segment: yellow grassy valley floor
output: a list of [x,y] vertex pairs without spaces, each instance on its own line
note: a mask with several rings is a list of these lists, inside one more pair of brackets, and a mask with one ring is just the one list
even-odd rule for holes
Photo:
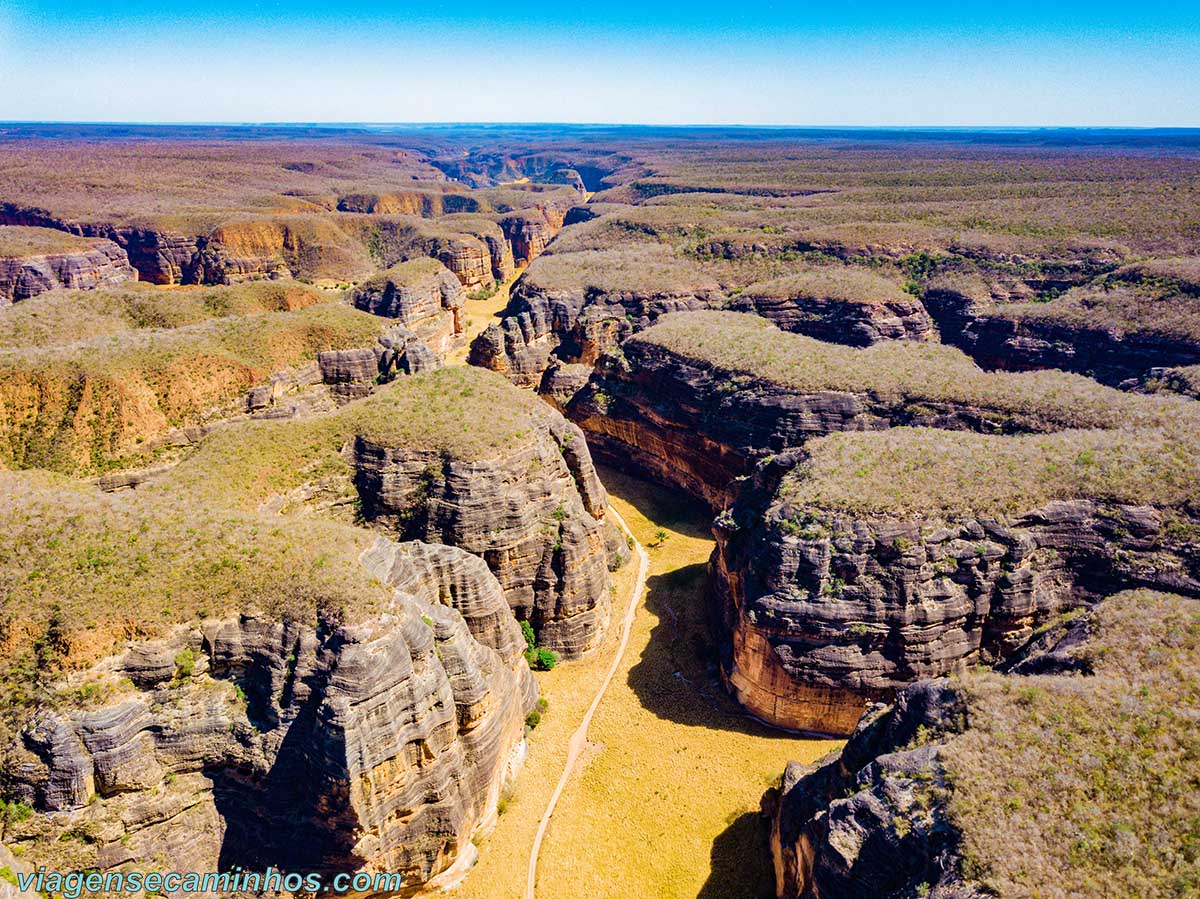
[[448,365],[465,364],[469,353],[470,344],[489,324],[499,321],[500,315],[508,303],[510,290],[517,277],[522,273],[523,269],[518,269],[510,280],[498,286],[496,293],[486,300],[467,300],[464,307],[466,330],[465,343],[448,354],[446,361]]
[[[649,552],[651,564],[647,596],[635,619],[628,650],[592,724],[590,747],[558,805],[539,858],[537,892],[538,899],[745,899],[774,896],[764,825],[758,815],[759,799],[791,759],[814,760],[839,745],[838,741],[802,739],[775,732],[743,716],[717,683],[714,654],[706,626],[705,565],[712,548],[707,511],[648,483],[608,469],[600,471],[614,506]],[[459,899],[518,899],[522,896],[529,850],[541,813],[562,769],[568,740],[611,661],[615,640],[611,637],[596,655],[538,676],[551,711],[531,739],[530,759],[495,833],[483,843],[480,863],[451,895]],[[615,607],[623,610],[635,566],[629,565],[619,573]]]

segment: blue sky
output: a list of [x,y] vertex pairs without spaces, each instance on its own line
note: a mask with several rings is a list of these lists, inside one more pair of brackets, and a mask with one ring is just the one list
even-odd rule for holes
[[1200,126],[1200,2],[987,3],[764,2],[757,0],[670,2],[603,0],[588,4],[447,2],[246,2],[242,0],[0,0],[0,119],[203,122],[262,121],[517,121],[844,125],[1093,125]]

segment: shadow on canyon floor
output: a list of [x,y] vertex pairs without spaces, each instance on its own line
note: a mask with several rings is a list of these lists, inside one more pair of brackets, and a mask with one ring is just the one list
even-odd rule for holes
[[752,734],[756,736],[788,738],[793,737],[762,725],[744,713],[731,698],[719,678],[718,654],[710,623],[707,565],[702,561],[649,577],[644,607],[657,618],[641,656],[628,674],[628,684],[644,707],[658,716],[682,724]]
[[644,519],[638,536],[648,548],[651,564],[644,609],[657,618],[641,655],[628,674],[628,684],[643,707],[661,718],[681,724],[783,739],[795,738],[765,726],[746,715],[730,697],[719,678],[717,646],[711,622],[707,562],[714,546],[710,528],[712,514],[708,507],[679,492],[603,466],[600,477],[613,494],[633,506]]
[[737,815],[713,843],[710,859],[710,873],[696,899],[773,899],[775,892],[774,878],[768,845],[769,831],[768,823],[759,812],[751,811]]

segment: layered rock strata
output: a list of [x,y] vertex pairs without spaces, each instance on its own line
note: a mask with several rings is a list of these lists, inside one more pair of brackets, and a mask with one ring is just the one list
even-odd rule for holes
[[937,336],[934,323],[919,300],[894,289],[895,297],[881,300],[842,299],[837,296],[809,295],[802,292],[788,292],[784,285],[774,289],[747,290],[729,305],[732,311],[752,312],[775,323],[780,329],[835,343],[847,343],[855,347],[866,347],[884,340],[933,340]]
[[[1106,599],[1087,614],[1055,624],[1025,647],[1004,675],[992,672],[919,682],[903,689],[890,706],[875,706],[864,715],[843,749],[812,765],[789,764],[779,788],[767,792],[762,805],[767,818],[779,899],[875,899],[905,895],[965,899],[1024,894],[1052,870],[1055,895],[1135,895],[1169,880],[1180,844],[1188,839],[1179,821],[1189,813],[1173,799],[1180,775],[1170,760],[1195,741],[1188,722],[1195,709],[1195,637],[1180,635],[1198,620],[1195,600],[1135,590]],[[1128,852],[1119,836],[1092,850],[1084,847],[1094,822],[1115,832],[1129,827],[1154,847]]]
[[385,895],[406,895],[460,878],[477,856],[471,837],[493,825],[499,794],[519,768],[524,752],[524,718],[537,696],[523,653],[524,641],[493,576],[476,558],[448,546],[395,545],[381,539],[363,558],[367,568],[398,589],[391,607],[353,623],[303,624],[250,614],[178,629],[169,639],[134,644],[123,656],[102,663],[84,678],[107,700],[89,705],[65,703],[39,710],[24,732],[9,790],[41,811],[9,836],[27,858],[48,859],[68,840],[72,869],[141,870],[154,858],[169,857],[175,870],[275,869],[399,873],[404,886]]
[[969,319],[955,342],[986,368],[1020,370],[1055,368],[1087,374],[1104,383],[1115,385],[1127,380],[1141,378],[1155,368],[1185,367],[1200,364],[1200,342],[1193,338],[1145,332],[1127,332],[1121,329],[996,314],[981,314]]
[[570,658],[597,646],[608,620],[610,600],[609,567],[623,557],[621,539],[606,515],[607,496],[598,479],[582,432],[549,407],[539,404],[529,410],[528,426],[521,437],[505,451],[477,456],[409,446],[360,435],[353,440],[355,479],[365,517],[410,538],[446,543],[479,555],[496,575],[516,616],[530,621],[541,644]]
[[17,256],[0,256],[0,305],[7,305],[57,288],[89,289],[115,286],[137,279],[138,274],[121,248],[107,240],[90,240],[80,250]]
[[638,330],[647,327],[660,316],[673,312],[706,309],[717,301],[719,294],[715,289],[645,291],[604,291],[583,286],[558,288],[543,286],[525,275],[514,285],[509,303],[500,322],[490,326],[472,342],[469,362],[502,373],[519,386],[537,386],[545,370],[555,362],[590,365]]
[[[551,369],[543,382],[543,393],[568,398],[567,415],[586,432],[593,452],[611,464],[627,466],[671,486],[679,487],[721,510],[736,495],[736,479],[748,475],[759,458],[803,445],[808,439],[840,431],[881,430],[898,426],[921,426],[992,433],[1049,432],[1077,425],[1112,426],[1119,418],[1097,410],[1089,382],[1068,376],[1060,381],[1005,380],[1006,375],[986,375],[952,348],[884,344],[860,352],[785,334],[753,315],[701,312],[664,318],[659,325],[626,339],[619,350],[601,359],[587,385],[579,389],[577,368]],[[811,363],[811,372],[798,380],[756,362],[768,355],[785,368],[789,358]],[[1079,392],[1079,406],[1039,402],[1040,393]],[[1120,394],[1100,389],[1105,399],[1124,401]],[[888,374],[887,381],[872,382],[872,371]],[[567,387],[566,371],[575,374]]]
[[712,580],[729,638],[722,664],[723,675],[739,702],[758,718],[789,728],[844,734],[851,731],[868,702],[890,699],[906,683],[950,673],[970,664],[998,664],[1024,644],[1045,620],[1128,586],[1146,586],[1200,596],[1200,564],[1194,535],[1200,533],[1200,520],[1186,511],[1081,500],[1051,502],[1018,514],[944,515],[854,515],[816,509],[787,499],[788,482],[775,486],[766,472],[715,529],[718,543],[711,562]]
[[465,329],[463,310],[466,296],[457,278],[444,266],[435,260],[417,260],[400,264],[368,280],[350,293],[350,301],[358,308],[371,313],[397,319],[437,354],[442,356],[463,341]]

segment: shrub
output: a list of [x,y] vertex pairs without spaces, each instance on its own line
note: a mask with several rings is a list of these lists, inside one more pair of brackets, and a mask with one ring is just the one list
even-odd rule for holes
[[194,651],[189,648],[182,650],[176,654],[174,658],[176,678],[182,680],[190,677],[193,673],[195,665],[197,659]]
[[534,670],[545,671],[550,671],[557,665],[558,657],[556,653],[543,647],[540,647],[533,651],[531,666]]

